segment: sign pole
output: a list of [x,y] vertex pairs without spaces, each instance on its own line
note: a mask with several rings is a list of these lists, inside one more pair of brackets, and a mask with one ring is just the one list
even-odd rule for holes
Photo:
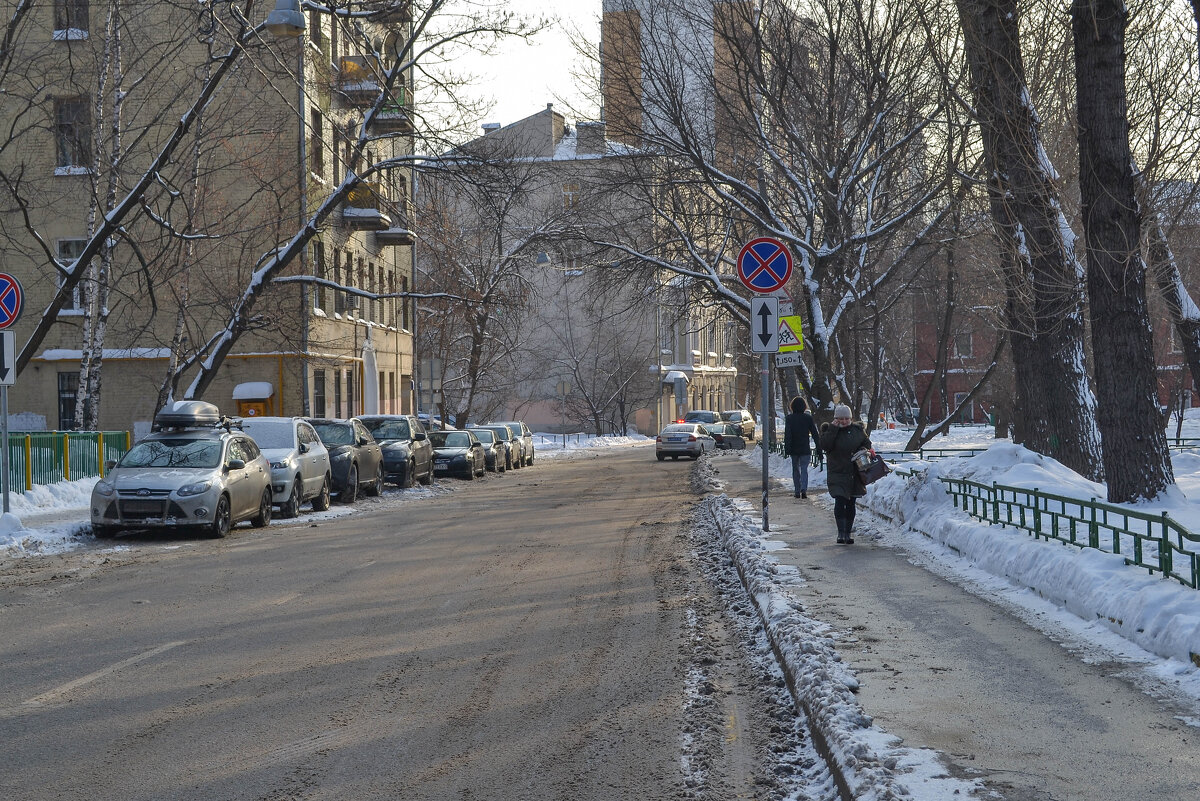
[[770,415],[770,393],[771,389],[770,370],[771,354],[763,353],[762,360],[761,412],[764,428],[768,433],[766,440],[761,443],[762,457],[762,506],[763,532],[769,532],[769,481],[768,472],[769,444],[773,438],[774,420]]
[[0,482],[3,492],[3,513],[8,514],[10,510],[10,470],[8,404],[8,385],[0,385],[0,472]]

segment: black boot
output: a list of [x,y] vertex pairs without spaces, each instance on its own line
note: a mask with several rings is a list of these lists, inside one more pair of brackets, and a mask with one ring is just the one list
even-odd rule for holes
[[845,518],[841,517],[836,517],[837,529],[838,529],[837,544],[846,544],[847,540],[847,536],[846,531],[847,527]]
[[853,517],[844,518],[844,529],[843,540],[844,544],[853,544],[854,540],[851,534],[854,519]]

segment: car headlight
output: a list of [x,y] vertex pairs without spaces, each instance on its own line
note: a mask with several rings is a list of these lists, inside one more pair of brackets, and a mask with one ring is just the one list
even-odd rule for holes
[[106,479],[97,482],[94,486],[94,491],[101,496],[111,496],[115,490],[115,485],[110,481]]
[[187,497],[201,494],[209,490],[213,483],[210,479],[205,481],[197,482],[183,486],[177,490],[177,494],[182,497]]
[[290,459],[287,459],[279,461],[274,461],[270,462],[270,467],[273,469],[278,469],[283,470],[290,469],[291,465]]

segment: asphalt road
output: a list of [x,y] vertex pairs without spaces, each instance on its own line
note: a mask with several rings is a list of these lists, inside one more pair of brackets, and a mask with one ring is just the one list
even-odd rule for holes
[[[913,563],[911,555],[876,543],[867,513],[858,513],[854,546],[837,546],[832,507],[823,491],[801,501],[779,487],[770,500],[771,538],[789,545],[772,556],[798,568],[801,580],[794,589],[810,616],[828,623],[840,633],[838,649],[860,679],[859,702],[880,728],[903,739],[905,745],[939,750],[950,773],[978,778],[1008,801],[1116,801],[1194,798],[1200,785],[1200,761],[1195,758],[1200,732],[1178,718],[1190,714],[1137,689],[1138,667],[1110,659],[1084,661],[1050,637],[1015,618],[1001,601],[975,595]],[[724,461],[719,474],[729,493],[761,505],[761,470],[739,461]]]
[[[684,521],[695,496],[687,484],[690,463],[658,463],[644,446],[597,459],[550,461],[484,481],[447,483],[454,491],[401,505],[384,502],[352,517],[254,530],[240,525],[226,541],[139,537],[62,556],[7,561],[0,565],[0,798],[111,801],[258,799],[642,799],[768,797],[771,709],[764,707],[707,585],[690,562]],[[711,703],[699,704],[687,688],[699,670]]]

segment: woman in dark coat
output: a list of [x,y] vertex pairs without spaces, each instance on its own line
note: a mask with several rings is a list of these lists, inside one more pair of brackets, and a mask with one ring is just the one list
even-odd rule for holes
[[824,423],[820,428],[819,445],[826,455],[827,480],[829,492],[835,499],[835,519],[838,529],[837,544],[853,544],[852,527],[856,512],[855,498],[865,495],[866,489],[851,458],[858,450],[873,448],[862,423],[852,421],[850,408],[842,403],[835,407],[833,423]]
[[808,467],[812,452],[809,442],[817,443],[819,433],[803,399],[796,396],[791,402],[791,411],[785,419],[784,455],[791,458],[794,497],[805,498],[808,484]]

